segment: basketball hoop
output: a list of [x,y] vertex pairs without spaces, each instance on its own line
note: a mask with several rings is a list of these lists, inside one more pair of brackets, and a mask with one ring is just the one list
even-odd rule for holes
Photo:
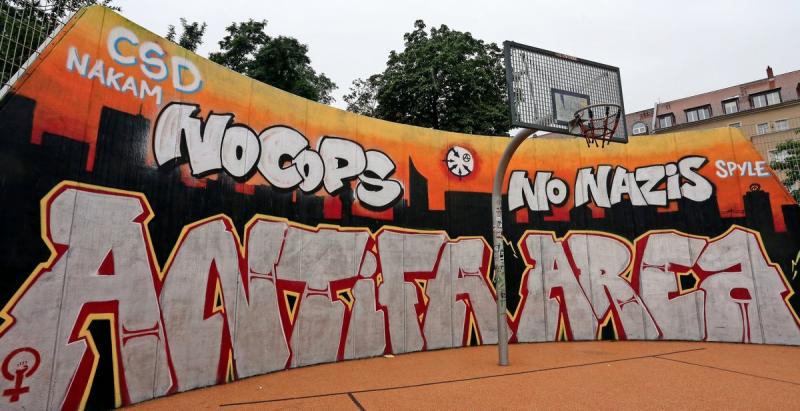
[[[507,40],[504,44],[504,58],[508,99],[512,126],[520,128],[507,145],[496,166],[492,189],[492,223],[494,254],[494,283],[496,292],[498,357],[500,366],[508,365],[508,338],[504,248],[508,241],[503,237],[503,193],[506,171],[514,153],[524,140],[540,131],[584,137],[590,146],[600,140],[603,146],[608,142],[628,143],[628,138],[619,68],[513,42]],[[590,106],[590,102],[605,102]]]
[[574,115],[574,119],[570,122],[570,129],[579,128],[580,132],[586,140],[589,147],[593,144],[597,147],[598,140],[602,142],[601,148],[605,147],[606,143],[611,142],[617,128],[622,111],[621,106],[614,104],[597,104],[584,107],[576,111]]

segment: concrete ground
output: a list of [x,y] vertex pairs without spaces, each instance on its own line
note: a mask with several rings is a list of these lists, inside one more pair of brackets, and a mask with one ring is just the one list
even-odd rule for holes
[[226,410],[316,409],[337,410],[422,409],[539,409],[543,408],[626,409],[702,408],[709,409],[800,409],[800,347],[681,342],[579,342],[567,343],[518,344],[510,347],[511,365],[498,367],[496,346],[485,346],[398,355],[392,358],[381,357],[299,368],[245,379],[229,384],[200,389],[149,401],[130,407],[137,410],[221,409]]

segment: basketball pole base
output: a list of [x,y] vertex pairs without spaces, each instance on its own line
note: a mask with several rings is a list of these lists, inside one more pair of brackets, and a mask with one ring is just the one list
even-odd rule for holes
[[502,187],[506,171],[512,157],[521,144],[537,130],[531,129],[520,129],[509,143],[498,163],[493,183],[492,200],[492,206],[493,214],[492,218],[494,257],[494,282],[497,298],[497,318],[499,365],[504,366],[509,365],[508,352],[508,334],[506,294],[503,239],[503,230]]

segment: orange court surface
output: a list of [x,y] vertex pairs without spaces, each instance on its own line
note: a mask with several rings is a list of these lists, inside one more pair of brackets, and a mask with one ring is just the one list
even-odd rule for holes
[[531,409],[547,408],[618,409],[663,409],[667,408],[714,409],[793,409],[800,400],[800,347],[692,342],[575,342],[519,344],[510,345],[510,366],[497,366],[497,351],[494,345],[405,354],[392,357],[381,357],[312,366],[277,372],[143,402],[129,408],[139,410],[217,409],[228,410],[316,409],[335,410],[420,409]]

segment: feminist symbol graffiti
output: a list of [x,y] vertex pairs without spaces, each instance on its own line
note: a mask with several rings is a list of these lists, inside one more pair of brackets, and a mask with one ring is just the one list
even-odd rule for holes
[[[38,351],[30,347],[22,347],[13,351],[6,356],[2,364],[2,374],[5,379],[13,382],[14,386],[3,391],[2,396],[10,397],[8,402],[17,402],[22,394],[30,392],[30,386],[23,386],[23,380],[30,377],[37,370],[40,363],[40,355]],[[13,359],[16,359],[16,367],[13,371],[9,368]]]

